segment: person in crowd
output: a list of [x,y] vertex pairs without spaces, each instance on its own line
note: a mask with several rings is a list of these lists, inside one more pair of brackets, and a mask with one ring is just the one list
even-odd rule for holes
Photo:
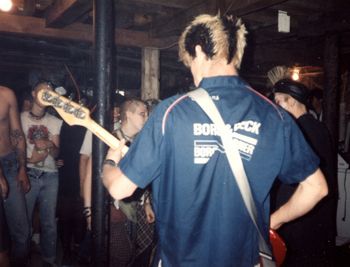
[[27,213],[25,198],[25,193],[29,191],[30,187],[30,183],[26,171],[26,144],[19,116],[17,101],[16,97],[13,91],[6,87],[0,86],[0,97],[1,101],[0,110],[0,163],[3,175],[6,179],[8,184],[8,194],[7,198],[4,202],[5,213],[11,241],[10,247],[11,251],[11,266],[25,266],[28,258],[29,246],[28,240],[30,235],[30,226]]
[[323,119],[323,92],[321,89],[317,88],[316,88],[310,91],[310,98],[311,106],[309,111],[317,120],[322,121]]
[[[112,217],[120,212],[126,216],[127,222],[127,226],[123,232],[128,234],[126,237],[129,241],[131,249],[129,264],[131,261],[131,266],[145,267],[149,266],[154,240],[154,215],[152,216],[153,211],[150,205],[150,195],[148,190],[138,190],[134,195],[122,201],[115,201],[114,206],[116,207],[111,209]],[[120,140],[125,139],[129,146],[142,128],[148,117],[148,108],[145,102],[138,99],[128,99],[123,102],[120,111],[120,128],[115,131],[116,137]],[[115,235],[115,238],[111,238],[111,253],[120,246],[123,244],[121,243],[113,242],[113,240],[118,240],[118,228],[114,227],[115,231],[112,230],[111,235]],[[112,267],[118,260],[114,259],[115,263],[111,262]],[[115,208],[119,209],[121,210],[118,212]]]
[[21,112],[21,119],[23,130],[25,134],[27,147],[27,168],[31,186],[31,190],[25,195],[29,217],[31,222],[35,204],[38,203],[40,222],[40,245],[41,255],[45,266],[54,266],[56,259],[57,231],[56,216],[56,211],[58,187],[58,172],[55,160],[59,153],[59,137],[62,124],[61,120],[46,112],[45,107],[41,105],[36,96],[40,89],[53,90],[52,85],[48,82],[40,82],[34,86],[32,91],[33,103],[31,110],[26,112]]
[[118,129],[120,128],[120,109],[122,104],[125,100],[126,99],[125,96],[121,95],[122,94],[117,93],[115,99],[113,100],[115,100],[113,104],[113,109],[112,113],[113,123],[112,131],[114,132]]
[[92,210],[91,206],[92,190],[92,156],[91,158],[92,150],[92,133],[87,129],[84,136],[82,145],[79,151],[79,175],[80,179],[81,191],[83,203],[83,209],[82,214],[85,220],[84,225],[84,229],[85,233],[84,238],[80,245],[78,256],[78,261],[83,264],[91,264],[92,235],[91,228],[91,220]]
[[20,112],[26,111],[30,111],[31,110],[33,101],[31,93],[27,91],[25,91],[21,94],[20,101]]
[[3,199],[7,198],[8,191],[8,187],[7,182],[3,174],[2,169],[0,164],[0,266],[5,267],[9,267],[9,259],[8,255],[9,247],[9,240],[8,229],[5,215]]
[[[154,216],[149,197],[149,192],[145,193],[141,190],[132,197],[121,202],[114,202],[110,210],[111,214],[110,227],[110,266],[149,266],[150,259],[154,243]],[[131,142],[143,126],[148,116],[148,112],[146,104],[141,100],[132,98],[124,101],[120,109],[120,126],[114,133],[118,139],[127,139],[129,143]],[[82,162],[88,162],[88,170],[85,171],[86,176],[84,189],[86,189],[85,200],[86,213],[88,217],[88,222],[91,223],[90,211],[91,207],[91,159],[89,158],[91,154],[91,144],[92,136],[91,132],[87,132],[80,152],[81,156]]]
[[83,204],[82,191],[79,173],[79,153],[86,130],[80,126],[70,126],[64,122],[61,129],[60,138],[60,153],[57,159],[61,161],[61,167],[58,168],[59,176],[59,184],[57,208],[58,226],[58,232],[63,250],[63,255],[61,264],[66,265],[72,265],[76,263],[80,244],[85,236],[85,219],[82,212],[83,210]]
[[[318,203],[313,210],[302,217],[283,226],[279,231],[287,246],[287,256],[284,266],[293,266],[297,267],[308,266],[334,266],[334,254],[336,230],[336,207],[338,196],[337,192],[338,190],[336,174],[336,166],[334,149],[329,132],[325,125],[312,116],[308,111],[310,104],[310,91],[306,86],[299,82],[294,81],[290,79],[282,79],[275,84],[273,88],[275,102],[281,106],[293,116],[311,147],[320,158],[320,168],[324,174],[327,182],[329,194]],[[276,204],[277,208],[282,205],[287,201],[297,188],[296,184],[289,185],[283,184],[277,185],[276,200]]]
[[[222,149],[213,149],[209,144],[216,144],[221,147],[221,140],[214,125],[199,106],[185,94],[172,97],[162,101],[155,109],[141,131],[134,140],[127,154],[121,159],[121,146],[117,149],[110,149],[107,154],[101,179],[113,198],[123,199],[132,195],[138,187],[144,188],[151,183],[158,237],[157,263],[161,266],[259,266],[258,233],[246,209],[227,160],[226,155]],[[218,108],[238,147],[249,182],[258,212],[258,224],[267,242],[269,226],[274,229],[310,211],[328,192],[326,181],[318,166],[319,160],[308,145],[298,127],[289,115],[255,91],[237,75],[244,51],[246,30],[240,20],[232,16],[208,15],[198,15],[186,28],[179,39],[179,58],[191,71],[195,86],[205,89],[212,98]],[[288,202],[270,216],[269,201],[269,194],[271,187],[277,176],[285,183],[299,183],[298,188]]]

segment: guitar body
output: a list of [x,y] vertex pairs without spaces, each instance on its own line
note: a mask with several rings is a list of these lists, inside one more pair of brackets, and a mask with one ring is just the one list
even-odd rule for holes
[[281,237],[277,234],[277,232],[271,229],[270,229],[269,233],[270,241],[272,248],[273,255],[277,266],[281,266],[285,258],[287,250],[286,246],[284,242]]

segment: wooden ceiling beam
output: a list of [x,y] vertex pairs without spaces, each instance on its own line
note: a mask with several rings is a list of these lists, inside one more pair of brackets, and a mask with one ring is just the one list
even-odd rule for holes
[[311,5],[311,3],[307,1],[303,2],[293,3],[285,3],[282,5],[276,5],[272,7],[271,8],[277,12],[279,11],[277,10],[282,10],[288,12],[288,16],[289,15],[307,16],[305,15],[313,16],[316,14],[322,13],[324,10],[324,5],[323,7],[320,3],[317,7],[315,4]]
[[247,15],[273,6],[289,1],[287,0],[243,0],[239,1],[232,1],[232,5],[228,7],[228,12],[232,13],[238,16],[242,16]]
[[206,1],[200,1],[200,2],[192,6],[186,10],[177,13],[171,17],[164,18],[154,22],[150,34],[152,37],[156,37],[160,38],[161,37],[177,35],[178,36],[188,23],[196,16],[203,13],[209,13],[214,14],[218,11],[211,8],[216,7]]
[[116,16],[120,15],[122,13],[132,13],[155,14],[163,16],[168,15],[166,16],[171,16],[175,14],[178,10],[178,9],[170,7],[163,6],[157,5],[156,6],[151,4],[140,2],[142,3],[136,2],[131,4],[130,1],[122,0],[124,1],[118,1],[118,3],[115,8]]
[[274,10],[267,9],[260,12],[257,12],[246,15],[243,18],[243,22],[248,21],[250,21],[256,23],[262,23],[273,22],[277,23],[278,15],[278,11]]
[[184,9],[186,9],[190,7],[198,2],[202,2],[199,0],[194,0],[190,1],[186,0],[178,0],[174,1],[164,0],[125,0],[119,0],[118,3],[120,2],[135,3],[143,3],[157,5],[168,7]]
[[205,1],[199,2],[195,5],[190,7],[186,11],[177,13],[175,16],[166,19],[166,22],[164,19],[154,23],[154,27],[151,31],[151,36],[159,37],[177,34],[182,31],[185,26],[193,17],[202,13],[216,14],[219,8],[222,13],[232,13],[239,16],[243,16],[248,15],[252,13],[257,12],[272,6],[286,2],[287,0],[248,0],[232,1],[230,5],[227,6],[226,2],[221,0],[212,0],[210,1]]
[[[11,15],[2,13],[0,15],[0,32],[5,33],[13,33],[23,35],[46,38],[52,38],[76,41],[90,42],[94,41],[93,29],[91,25],[79,23],[74,23],[62,29],[52,28],[45,27],[45,20],[39,18]],[[175,37],[171,37],[162,39],[152,38],[146,33],[143,32],[118,29],[117,28],[115,36],[115,44],[117,45],[139,47],[154,47],[159,48],[168,46],[178,39]]]
[[54,27],[61,28],[71,24],[75,22],[82,16],[92,10],[92,1],[80,0],[56,0],[53,5],[48,8],[46,15],[46,26],[50,27]]

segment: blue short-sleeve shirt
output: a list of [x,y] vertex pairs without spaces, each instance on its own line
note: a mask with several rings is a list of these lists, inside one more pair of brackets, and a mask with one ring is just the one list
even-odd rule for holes
[[[197,104],[185,95],[178,95],[162,101],[153,112],[146,124],[131,146],[129,151],[119,164],[124,174],[141,188],[152,182],[154,206],[159,240],[160,253],[163,266],[186,266],[190,267],[217,266],[252,266],[258,262],[258,234],[247,212],[226,157],[222,143],[213,124]],[[249,181],[259,214],[258,224],[267,239],[269,224],[269,192],[273,183],[277,176],[285,183],[298,183],[317,170],[319,161],[306,142],[299,128],[288,114],[257,93],[237,76],[221,76],[203,79],[200,86],[208,91],[218,108],[225,122],[232,131],[232,136],[236,141]]]

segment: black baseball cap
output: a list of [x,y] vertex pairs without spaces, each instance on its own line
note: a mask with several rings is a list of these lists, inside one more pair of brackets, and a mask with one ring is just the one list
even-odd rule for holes
[[305,105],[305,106],[310,107],[310,90],[303,84],[290,79],[282,79],[275,84],[273,88],[273,92],[276,93],[284,93],[289,95],[296,99],[298,101]]

